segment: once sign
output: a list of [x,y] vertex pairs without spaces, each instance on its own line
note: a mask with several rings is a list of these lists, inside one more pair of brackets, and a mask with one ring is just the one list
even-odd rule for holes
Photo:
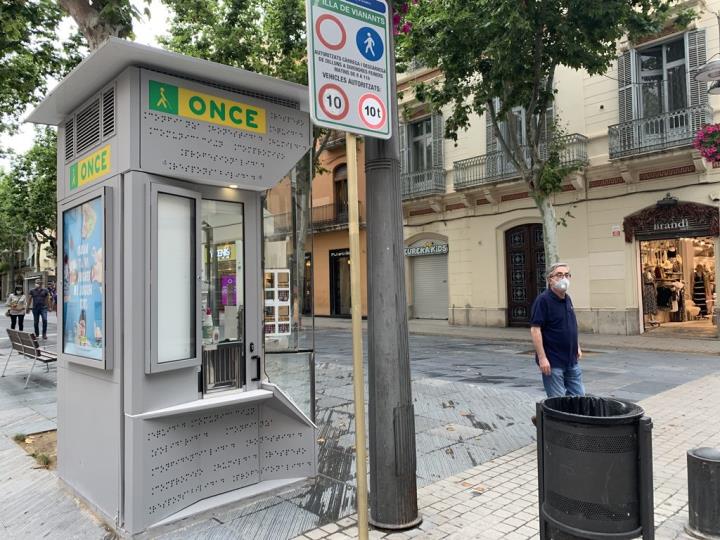
[[109,144],[72,164],[69,168],[69,176],[70,191],[90,183],[106,175],[111,169],[111,148]]
[[276,184],[302,157],[310,147],[311,127],[309,115],[305,112],[264,99],[241,94],[146,70],[141,70],[140,160],[143,171],[202,183],[253,190],[265,190]]
[[314,123],[323,127],[386,139],[391,137],[389,82],[389,63],[387,49],[389,42],[389,11],[385,2],[378,0],[308,0],[307,26],[309,34],[308,45],[311,114]]

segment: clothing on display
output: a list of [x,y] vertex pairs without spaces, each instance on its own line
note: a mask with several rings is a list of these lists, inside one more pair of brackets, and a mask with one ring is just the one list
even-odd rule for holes
[[715,296],[715,238],[709,237],[697,238],[673,238],[640,242],[640,259],[642,271],[641,284],[643,314],[647,330],[661,323],[717,324],[710,317],[714,308]]

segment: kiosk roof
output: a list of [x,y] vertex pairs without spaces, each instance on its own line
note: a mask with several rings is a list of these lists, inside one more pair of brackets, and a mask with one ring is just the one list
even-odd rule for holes
[[128,67],[133,66],[157,69],[170,74],[192,78],[198,81],[223,85],[242,91],[253,92],[297,102],[301,110],[308,111],[308,87],[301,85],[217,63],[131,42],[117,38],[111,38],[86,58],[52,90],[38,106],[32,111],[25,121],[39,124],[58,125],[90,96]]

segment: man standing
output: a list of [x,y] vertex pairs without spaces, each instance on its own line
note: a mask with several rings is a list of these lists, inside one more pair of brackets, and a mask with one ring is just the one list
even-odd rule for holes
[[39,337],[39,321],[42,316],[42,339],[47,341],[48,298],[50,294],[48,289],[41,287],[41,279],[36,279],[34,288],[30,290],[29,294],[30,298],[30,306],[28,309],[28,313],[32,308],[35,335]]
[[578,326],[571,299],[567,294],[571,276],[568,265],[564,263],[555,263],[547,270],[547,280],[548,288],[536,298],[532,307],[531,322],[531,334],[536,354],[536,361],[542,374],[544,388],[548,397],[556,397],[570,395],[582,396],[585,392],[582,380],[582,373],[577,361],[583,356],[578,341]]

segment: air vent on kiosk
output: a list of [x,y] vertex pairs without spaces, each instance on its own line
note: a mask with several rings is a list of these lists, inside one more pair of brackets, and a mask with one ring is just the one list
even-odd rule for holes
[[110,87],[103,92],[102,97],[102,134],[103,140],[114,133],[115,125],[115,102],[114,87]]
[[81,154],[88,149],[100,141],[100,100],[96,99],[88,106],[77,114],[76,119],[76,151],[77,155]]
[[65,126],[65,161],[68,161],[74,158],[75,153],[74,151],[75,133],[74,128],[75,126],[73,117],[66,121]]

